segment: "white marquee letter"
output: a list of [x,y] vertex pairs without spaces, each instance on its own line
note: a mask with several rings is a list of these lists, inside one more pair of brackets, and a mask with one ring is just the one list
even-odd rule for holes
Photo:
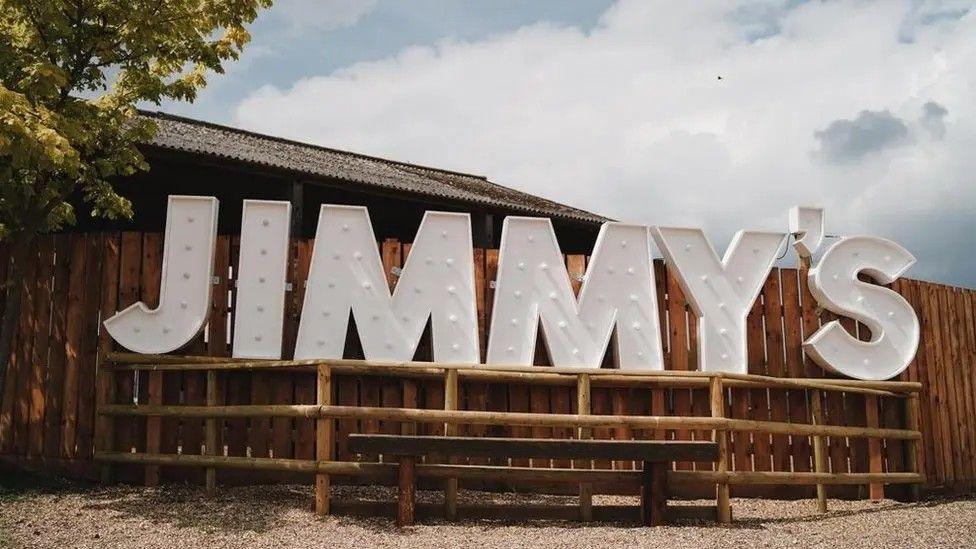
[[836,313],[858,320],[869,328],[872,336],[871,341],[860,341],[852,336],[835,320],[824,325],[803,344],[805,349],[819,364],[828,369],[857,379],[882,380],[896,376],[906,369],[917,351],[920,335],[920,326],[914,310],[899,294],[887,288],[858,280],[857,275],[863,271],[882,284],[892,283],[915,262],[915,258],[898,244],[882,238],[863,236],[843,238],[829,248],[818,263],[808,274],[810,289],[819,304]]
[[239,270],[237,274],[233,352],[234,357],[281,359],[287,261],[289,246],[290,203],[283,201],[243,200]]
[[121,345],[135,352],[151,354],[171,352],[189,343],[202,328],[209,312],[217,225],[218,200],[211,196],[169,196],[168,203],[159,302],[159,306],[151,311],[142,301],[135,303],[105,321],[104,325],[109,334]]
[[354,316],[366,359],[405,361],[412,360],[428,319],[432,322],[433,355],[436,362],[479,363],[479,347],[470,220],[467,214],[426,212],[393,295],[389,292],[375,238],[366,208],[324,205],[321,209],[295,355],[297,359],[342,357],[350,310]]
[[549,354],[555,366],[575,366],[599,368],[611,337],[616,330],[617,365],[621,368],[663,369],[663,365],[653,268],[651,263],[649,230],[644,226],[606,223],[601,228],[577,303],[551,223],[548,219],[509,217],[504,220],[492,319],[486,363],[532,365],[540,320]]
[[669,269],[673,270],[695,314],[699,316],[699,369],[703,371],[721,371],[747,374],[746,317],[776,259],[778,250],[786,238],[786,232],[738,231],[721,260],[702,230],[677,228],[655,227],[654,237],[666,259]]

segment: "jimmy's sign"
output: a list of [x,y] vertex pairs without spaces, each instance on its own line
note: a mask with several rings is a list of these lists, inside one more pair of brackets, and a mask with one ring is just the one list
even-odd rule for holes
[[[663,361],[651,250],[652,240],[665,257],[699,319],[699,368],[708,371],[747,372],[746,317],[788,236],[789,232],[739,231],[723,256],[719,256],[701,229],[605,223],[600,230],[577,300],[550,222],[541,218],[510,217],[504,220],[494,303],[485,363],[531,365],[539,323],[555,367],[599,367],[612,337],[616,338],[616,364],[625,369],[663,369]],[[394,292],[389,291],[367,210],[361,207],[322,205],[295,351],[296,359],[341,358],[350,311],[354,316],[366,359],[410,361],[429,321],[435,361],[480,364],[471,228],[467,214],[428,212],[422,222]],[[860,379],[887,379],[902,372],[914,356],[919,340],[919,322],[911,306],[893,290],[857,279],[862,271],[882,283],[891,283],[916,261],[912,255],[894,242],[868,235],[842,238],[828,248],[809,272],[809,288],[820,306],[868,325],[873,339],[863,342],[849,335],[836,321],[827,323],[806,340],[803,347],[823,367]],[[184,346],[204,327],[210,305],[218,206],[213,197],[171,196],[168,207],[159,308],[152,310],[138,302],[105,321],[106,330],[122,345],[140,353],[166,353]],[[279,358],[281,354],[290,211],[288,202],[245,200],[243,210],[233,347],[234,357]],[[793,208],[788,231],[798,236],[794,246],[799,254],[809,258],[823,241],[823,211],[811,208]]]

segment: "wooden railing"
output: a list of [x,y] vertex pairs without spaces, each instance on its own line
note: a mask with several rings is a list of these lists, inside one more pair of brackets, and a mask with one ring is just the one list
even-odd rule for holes
[[[343,419],[401,422],[405,433],[416,429],[412,424],[444,424],[444,433],[454,434],[458,425],[496,425],[569,428],[577,438],[589,438],[595,428],[625,428],[632,432],[651,432],[651,438],[664,438],[666,429],[709,430],[721,451],[714,470],[670,470],[669,483],[715,484],[718,520],[730,522],[729,485],[817,485],[818,510],[827,511],[826,485],[915,484],[925,482],[918,466],[918,383],[861,381],[834,379],[787,379],[762,376],[684,371],[634,371],[603,369],[559,369],[519,366],[478,366],[436,363],[390,363],[356,360],[256,361],[206,357],[151,356],[117,353],[108,356],[112,366],[101,370],[97,405],[96,460],[103,463],[103,479],[110,480],[112,463],[136,463],[151,467],[166,466],[205,467],[207,490],[211,495],[216,489],[215,468],[228,468],[303,472],[315,474],[316,511],[323,514],[330,512],[330,475],[392,476],[392,464],[339,461],[336,457],[335,421]],[[316,460],[226,456],[218,441],[218,418],[280,418],[309,418],[315,421]],[[492,467],[446,463],[418,465],[418,476],[445,479],[445,516],[456,517],[457,478],[544,482],[580,480],[580,518],[592,519],[592,483],[634,483],[641,472],[558,468]],[[576,414],[458,410],[458,386],[461,378],[487,382],[576,386],[577,406]],[[269,370],[316,371],[317,404],[217,405],[218,372]],[[335,405],[333,376],[340,374],[360,376],[395,376],[406,379],[440,379],[444,384],[444,409]],[[709,416],[591,415],[591,386],[681,389],[709,388]],[[113,417],[155,418],[204,418],[207,424],[203,455],[114,452]],[[207,371],[205,406],[114,403],[111,379],[119,371]],[[813,438],[814,471],[734,471],[730,463],[728,435],[731,431]],[[726,391],[733,388],[810,390],[810,423],[766,421],[726,417]],[[829,472],[824,444],[827,437],[865,438],[876,441],[904,441],[906,472]],[[824,392],[860,393],[868,398],[893,397],[904,400],[906,429],[825,424],[821,399]]]

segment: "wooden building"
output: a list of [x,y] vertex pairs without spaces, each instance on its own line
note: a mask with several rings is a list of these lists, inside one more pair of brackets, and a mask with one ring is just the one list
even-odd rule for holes
[[494,183],[485,177],[410,164],[292,141],[168,114],[144,112],[158,124],[156,136],[142,147],[151,170],[117,181],[117,191],[132,201],[135,214],[133,220],[111,221],[91,218],[79,199],[76,231],[109,230],[161,231],[164,227],[167,194],[215,195],[220,202],[220,234],[239,234],[242,199],[290,200],[293,205],[293,238],[313,237],[321,203],[368,206],[376,237],[412,241],[425,210],[464,212],[471,214],[474,246],[488,248],[498,247],[503,217],[512,215],[550,217],[562,247],[566,253],[589,253],[604,217]]

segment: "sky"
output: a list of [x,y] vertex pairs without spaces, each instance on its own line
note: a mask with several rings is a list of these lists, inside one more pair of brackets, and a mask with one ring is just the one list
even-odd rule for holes
[[631,223],[703,227],[721,251],[738,229],[785,229],[791,205],[824,206],[828,234],[869,234],[895,240],[918,258],[910,277],[976,288],[976,4],[886,0],[878,2],[726,1],[715,2],[615,1],[281,0],[252,25],[253,40],[240,60],[215,77],[194,104],[164,104],[160,110],[335,148],[487,176],[492,181]]

